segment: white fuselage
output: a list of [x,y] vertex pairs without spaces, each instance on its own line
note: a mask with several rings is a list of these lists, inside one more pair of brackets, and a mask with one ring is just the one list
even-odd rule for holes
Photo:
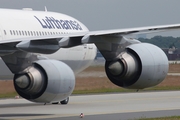
[[[58,13],[50,12],[44,12],[28,10],[16,10],[0,9],[0,39],[1,41],[6,40],[26,38],[41,36],[48,36],[53,35],[55,36],[71,34],[79,32],[88,32],[88,28],[76,19],[66,15]],[[48,58],[46,59],[54,59],[63,61],[71,67],[75,73],[78,73],[89,66],[94,59],[96,55],[97,50],[94,44],[84,44],[86,45],[81,45],[76,47],[68,48],[62,48],[60,49],[56,52],[52,54],[46,55],[42,55],[42,54],[39,56],[46,57]],[[1,61],[0,64],[0,71],[4,71],[0,73],[1,79],[4,78],[8,78],[10,77],[6,77],[9,75],[10,71],[6,71],[7,67]]]

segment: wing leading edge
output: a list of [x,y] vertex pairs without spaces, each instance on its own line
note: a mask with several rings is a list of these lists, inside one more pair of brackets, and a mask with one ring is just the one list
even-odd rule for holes
[[102,35],[111,35],[116,34],[120,35],[124,36],[122,35],[135,34],[149,33],[156,32],[160,32],[168,30],[173,30],[180,29],[180,24],[171,24],[173,25],[168,25],[152,26],[145,27],[131,28],[122,29],[108,30],[98,31],[90,32],[89,35],[97,35],[95,36]]

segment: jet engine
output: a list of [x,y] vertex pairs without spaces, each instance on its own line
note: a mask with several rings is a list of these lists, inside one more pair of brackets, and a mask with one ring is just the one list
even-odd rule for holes
[[19,95],[28,100],[35,102],[51,103],[64,100],[64,99],[68,98],[74,89],[75,85],[75,77],[73,72],[69,66],[64,63],[60,61],[52,60],[38,60],[33,63],[31,67],[27,68],[24,73],[20,74],[15,74],[14,79],[14,85],[16,90]]
[[146,43],[141,43],[137,44],[133,44],[126,47],[124,51],[120,53],[116,59],[112,61],[106,61],[105,66],[106,73],[111,82],[119,86],[124,88],[135,89],[141,89],[157,85],[158,84],[163,81],[166,76],[167,75],[169,66],[167,57],[163,51],[161,49],[154,45]]

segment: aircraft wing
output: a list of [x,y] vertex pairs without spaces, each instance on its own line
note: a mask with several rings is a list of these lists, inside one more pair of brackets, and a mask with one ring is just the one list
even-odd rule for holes
[[[99,40],[93,38],[99,37],[114,36],[122,36],[132,34],[152,33],[153,32],[160,32],[168,30],[173,30],[180,29],[180,24],[174,24],[170,25],[152,26],[147,27],[129,28],[124,29],[106,30],[96,31],[84,32],[80,32],[71,34],[63,35],[56,35],[33,37],[22,38],[16,39],[6,40],[0,41],[0,56],[11,53],[18,50],[22,50],[28,52],[41,53],[45,54],[49,54],[53,53],[59,49],[63,47],[64,48],[72,47],[75,46],[80,45],[83,43],[95,43],[96,45],[96,40],[99,42],[103,43],[103,40],[99,41]],[[108,39],[109,42],[111,42],[111,39]]]
[[171,24],[173,25],[168,25],[152,26],[145,27],[131,28],[122,29],[108,30],[98,31],[90,32],[89,35],[97,35],[95,36],[100,35],[104,35],[117,34],[121,35],[136,34],[149,33],[156,32],[160,32],[168,30],[171,30],[180,29],[180,24]]

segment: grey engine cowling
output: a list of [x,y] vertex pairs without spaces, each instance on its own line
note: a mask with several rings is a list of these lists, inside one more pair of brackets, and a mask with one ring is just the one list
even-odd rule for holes
[[39,61],[35,61],[32,66],[27,69],[25,73],[21,74],[16,74],[14,77],[14,85],[16,90],[19,95],[26,99],[34,102],[38,102],[49,103],[63,100],[69,96],[72,92],[74,90],[75,84],[75,77],[73,72],[69,66],[64,63],[60,61],[52,60],[37,60]]
[[140,43],[138,44],[134,44],[126,47],[125,51],[120,54],[119,55],[116,60],[112,61],[106,61],[105,67],[106,73],[109,79],[115,84],[121,87],[132,89],[141,89],[157,85],[158,84],[163,81],[166,76],[167,75],[169,66],[167,57],[163,51],[161,49],[154,45],[146,43]]

